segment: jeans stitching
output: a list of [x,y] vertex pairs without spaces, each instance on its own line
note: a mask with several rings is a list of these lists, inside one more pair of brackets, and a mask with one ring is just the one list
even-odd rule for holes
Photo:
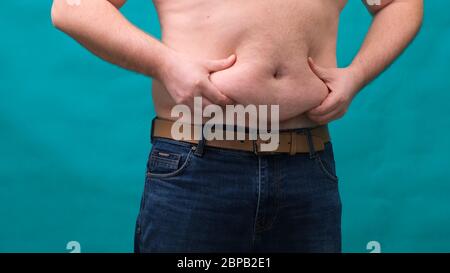
[[329,172],[325,167],[320,156],[317,156],[316,158],[316,162],[320,165],[319,166],[326,176],[332,180],[334,181],[332,182],[338,182],[338,177]]
[[147,199],[146,197],[149,185],[148,184],[148,176],[145,177],[144,189],[142,194],[140,207],[137,218],[136,222],[135,233],[135,252],[140,253],[141,253],[141,249],[142,241],[141,243],[142,231],[142,222],[141,224],[142,219],[142,215],[146,208],[145,204]]
[[149,172],[147,172],[147,175],[152,178],[168,178],[176,176],[184,170],[185,170],[189,163],[192,157],[193,152],[195,147],[193,146],[191,150],[189,152],[186,158],[186,159],[180,168],[172,172],[163,174],[156,174]]
[[151,162],[150,167],[154,167],[158,166],[175,169],[178,166],[181,155],[177,154],[172,156],[175,156],[175,159],[172,159],[164,158],[160,156],[154,154],[154,153],[158,153],[160,151],[155,149],[153,153],[151,154],[150,159],[152,163]]
[[275,164],[276,170],[275,177],[274,177],[276,185],[276,193],[274,199],[275,197],[275,211],[270,228],[273,226],[277,219],[278,215],[281,197],[282,194],[281,189],[281,184],[280,171],[279,167],[278,162]]
[[258,157],[258,194],[256,211],[255,215],[254,226],[253,237],[253,241],[255,241],[257,229],[258,218],[260,202],[261,190],[261,157]]

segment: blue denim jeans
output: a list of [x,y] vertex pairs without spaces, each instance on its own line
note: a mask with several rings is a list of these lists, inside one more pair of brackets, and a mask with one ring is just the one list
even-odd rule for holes
[[332,147],[332,143],[326,143],[324,151],[292,155],[287,154],[259,155],[247,152],[205,147],[203,157],[195,154],[196,145],[160,138],[154,140],[147,166],[147,175],[135,232],[135,252],[163,252],[167,253],[212,252],[341,252],[341,206]]

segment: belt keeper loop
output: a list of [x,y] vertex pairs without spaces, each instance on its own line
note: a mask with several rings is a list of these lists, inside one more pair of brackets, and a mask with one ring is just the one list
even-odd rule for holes
[[311,132],[311,130],[309,129],[306,130],[307,140],[308,144],[310,153],[310,159],[315,159],[318,155],[318,154],[315,149],[313,140]]
[[297,144],[296,142],[297,138],[296,140],[297,133],[294,131],[293,130],[290,134],[290,149],[289,153],[291,156],[296,154],[297,152]]
[[256,155],[260,154],[259,153],[258,149],[258,145],[257,140],[250,140],[252,141],[253,149],[253,153]]
[[201,138],[195,150],[194,155],[195,155],[199,157],[203,157],[204,153],[204,149],[206,144],[206,140],[203,133],[204,126],[202,123],[201,134]]

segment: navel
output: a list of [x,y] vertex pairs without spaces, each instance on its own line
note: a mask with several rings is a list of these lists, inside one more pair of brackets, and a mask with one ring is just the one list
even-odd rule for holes
[[272,74],[274,79],[279,79],[283,77],[285,72],[284,70],[286,70],[280,65],[279,65],[274,68],[276,69],[274,69]]

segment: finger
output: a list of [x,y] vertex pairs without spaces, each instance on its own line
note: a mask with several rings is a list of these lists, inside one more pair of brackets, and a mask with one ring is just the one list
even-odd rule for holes
[[206,81],[204,84],[202,91],[202,95],[205,97],[212,103],[223,106],[228,105],[232,105],[233,101],[222,93],[221,93],[219,89],[214,86],[210,81]]
[[311,69],[318,77],[324,81],[327,81],[329,78],[329,74],[328,69],[317,65],[311,57],[308,57],[308,63]]
[[323,125],[327,124],[332,121],[340,118],[345,115],[346,111],[347,110],[343,107],[339,107],[339,108],[325,115],[319,116],[310,116],[310,119],[318,123],[319,124]]
[[215,72],[219,71],[224,70],[230,67],[235,63],[236,59],[236,55],[234,54],[232,54],[232,55],[225,59],[215,60],[210,60],[206,61],[206,65],[207,69],[211,72]]
[[331,112],[336,109],[340,105],[339,101],[339,97],[336,92],[330,92],[329,94],[321,104],[308,112],[311,115],[324,115]]

